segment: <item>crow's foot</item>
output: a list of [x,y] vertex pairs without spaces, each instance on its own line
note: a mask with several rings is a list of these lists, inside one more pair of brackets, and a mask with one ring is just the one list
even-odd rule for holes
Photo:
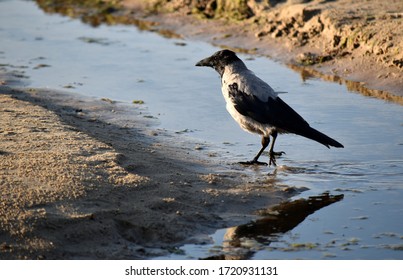
[[270,167],[273,163],[273,166],[277,166],[276,162],[276,158],[274,157],[279,156],[281,156],[286,153],[282,151],[281,152],[277,152],[271,151],[273,152],[269,152],[270,159],[269,161],[269,165]]
[[266,166],[269,165],[265,162],[261,162],[256,160],[250,160],[252,161],[240,162],[239,163],[239,164],[251,166],[249,165],[262,165]]

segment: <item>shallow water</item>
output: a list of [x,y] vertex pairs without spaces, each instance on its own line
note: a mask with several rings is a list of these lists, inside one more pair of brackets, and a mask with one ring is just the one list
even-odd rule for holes
[[[294,199],[325,193],[344,194],[344,198],[307,216],[305,220],[286,233],[273,235],[267,244],[256,237],[245,237],[241,247],[231,246],[224,236],[229,229],[218,230],[211,238],[209,244],[188,244],[178,249],[181,253],[163,257],[176,259],[201,258],[230,253],[240,258],[269,259],[317,259],[324,258],[347,259],[403,259],[403,106],[349,92],[345,86],[316,79],[302,80],[297,72],[263,57],[239,54],[251,70],[270,84],[276,91],[285,92],[280,97],[298,112],[314,127],[343,143],[344,149],[328,149],[312,141],[294,135],[279,135],[275,150],[287,152],[278,161],[279,167],[250,168],[245,171],[251,179],[266,176],[274,176],[280,185],[309,189]],[[155,33],[142,31],[133,26],[102,26],[94,28],[79,21],[57,15],[47,15],[37,8],[33,1],[0,1],[0,66],[24,79],[30,87],[47,87],[130,103],[134,100],[142,100],[150,113],[159,123],[158,127],[194,139],[203,148],[196,152],[215,155],[224,168],[241,168],[231,163],[252,158],[260,147],[260,138],[242,131],[226,112],[218,75],[211,69],[194,67],[197,61],[215,52],[217,48],[202,42],[164,38]]]

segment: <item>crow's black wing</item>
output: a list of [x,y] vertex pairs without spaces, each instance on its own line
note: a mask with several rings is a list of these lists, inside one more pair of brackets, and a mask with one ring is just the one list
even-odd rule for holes
[[304,119],[281,99],[278,97],[273,98],[269,96],[267,101],[262,101],[257,97],[252,94],[248,94],[239,90],[238,85],[235,83],[229,85],[228,93],[234,104],[235,109],[241,114],[251,118],[260,123],[270,125],[287,132],[297,134],[319,142],[327,147],[332,146],[341,148],[344,146],[335,140],[311,127]]
[[278,97],[273,98],[269,96],[267,101],[262,101],[257,97],[252,94],[248,94],[242,91],[240,91],[237,84],[235,83],[229,85],[228,92],[234,104],[235,109],[242,115],[249,117],[258,122],[263,124],[267,124],[289,132],[299,134],[300,129],[304,129],[310,125],[296,112],[282,100]]

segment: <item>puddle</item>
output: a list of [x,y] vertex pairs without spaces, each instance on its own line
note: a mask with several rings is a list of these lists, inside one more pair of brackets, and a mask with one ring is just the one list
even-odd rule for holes
[[[227,238],[232,229],[220,229],[201,244],[189,244],[179,248],[177,252],[160,258],[188,259],[193,258],[222,258],[271,259],[402,259],[403,225],[403,106],[350,92],[345,85],[323,81],[309,76],[302,79],[299,74],[291,69],[262,57],[240,54],[250,69],[282,93],[280,97],[303,116],[312,126],[344,144],[344,149],[328,149],[312,141],[294,135],[279,135],[276,144],[277,149],[287,153],[278,159],[279,168],[242,168],[232,163],[251,159],[261,147],[259,137],[243,132],[227,113],[220,91],[219,76],[212,70],[193,66],[197,61],[215,52],[217,48],[205,43],[173,38],[169,39],[152,32],[142,31],[133,26],[120,25],[91,27],[77,20],[54,14],[48,15],[37,8],[33,1],[0,1],[0,68],[12,73],[15,78],[21,78],[31,87],[45,87],[80,93],[99,98],[139,104],[149,111],[148,117],[157,118],[160,128],[171,132],[180,137],[188,137],[199,143],[196,151],[214,157],[225,168],[238,169],[254,179],[273,175],[281,186],[309,189],[292,200],[307,199],[328,192],[333,196],[344,195],[343,199],[311,212],[305,212],[305,218],[285,232],[272,233],[257,231],[246,236]],[[254,222],[258,223],[265,216],[258,216]],[[267,153],[261,159],[267,160]],[[252,226],[248,224],[236,228]]]

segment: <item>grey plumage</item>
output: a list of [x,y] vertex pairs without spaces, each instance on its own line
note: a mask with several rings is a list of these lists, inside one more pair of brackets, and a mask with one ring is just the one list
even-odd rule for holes
[[278,133],[293,133],[316,141],[324,145],[329,148],[330,146],[342,148],[342,144],[311,127],[302,117],[283,101],[269,85],[255,75],[246,66],[236,55],[235,53],[229,50],[223,50],[217,52],[211,56],[198,62],[195,66],[206,66],[214,68],[220,75],[223,95],[226,102],[228,111],[244,130],[262,135],[262,148],[252,161],[242,162],[245,164],[266,164],[258,161],[261,154],[268,145],[272,136],[273,140],[269,151],[270,159],[269,164],[276,165],[275,156],[285,152],[275,153],[273,150],[275,141]]

